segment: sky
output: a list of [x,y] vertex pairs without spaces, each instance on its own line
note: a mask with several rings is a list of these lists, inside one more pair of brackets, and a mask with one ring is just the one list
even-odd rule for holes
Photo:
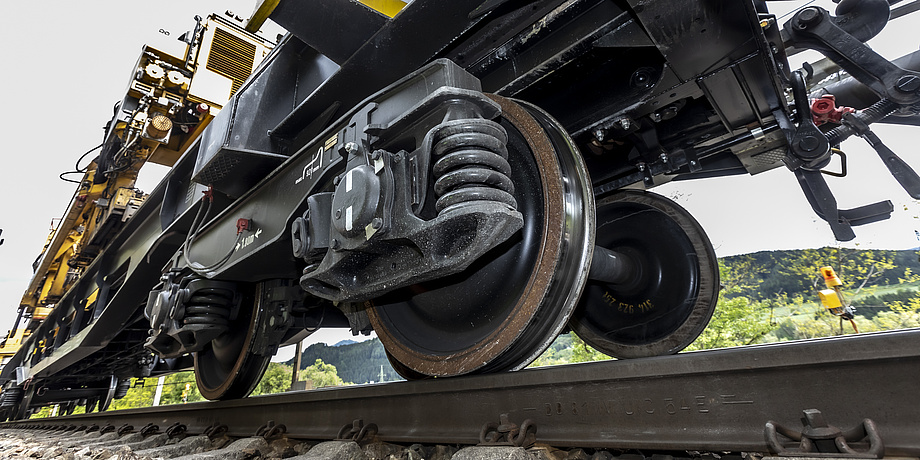
[[[254,0],[159,0],[154,9],[150,3],[120,0],[48,0],[41,2],[5,2],[0,8],[7,20],[0,32],[4,69],[0,74],[0,85],[5,91],[0,126],[5,161],[0,171],[0,227],[5,244],[0,245],[0,333],[12,327],[19,301],[31,277],[31,265],[45,243],[52,219],[62,216],[76,185],[59,180],[59,173],[73,169],[77,157],[102,142],[102,125],[110,118],[113,104],[123,96],[131,69],[144,43],[180,54],[179,35],[194,26],[193,16],[231,10],[246,19],[256,6]],[[654,191],[676,199],[696,217],[708,233],[719,256],[773,249],[807,248],[837,245],[827,225],[813,214],[790,171],[777,169],[755,176],[740,176],[663,185]],[[862,140],[854,139],[843,144],[849,159],[850,177],[828,179],[842,209],[890,198],[896,207],[891,220],[856,228],[858,238],[844,246],[865,248],[904,249],[920,246],[915,231],[920,229],[920,204],[900,189],[875,154]],[[917,49],[916,33],[917,17],[907,17],[893,23],[869,44],[890,60]],[[916,133],[905,127],[878,126],[872,129],[899,155],[920,170]],[[151,192],[161,171],[141,176],[139,187]],[[770,2],[771,8],[788,10],[800,2]],[[332,344],[349,335],[314,336]],[[799,68],[803,58],[797,55],[792,64]],[[833,11],[832,2],[817,2]],[[276,28],[266,36],[275,37]]]

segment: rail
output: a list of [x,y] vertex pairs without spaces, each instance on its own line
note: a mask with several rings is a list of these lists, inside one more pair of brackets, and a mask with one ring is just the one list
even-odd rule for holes
[[229,436],[251,436],[270,420],[286,426],[288,437],[307,439],[335,439],[342,427],[357,419],[378,426],[377,440],[399,443],[477,444],[484,424],[499,422],[504,413],[509,422],[537,426],[536,441],[558,447],[586,447],[672,451],[697,451],[768,452],[768,424],[802,431],[802,411],[817,410],[829,424],[847,430],[867,422],[884,443],[885,455],[920,456],[920,390],[920,328],[823,339],[689,353],[653,358],[589,363],[532,369],[511,373],[345,387],[246,398],[242,400],[199,403],[4,423],[0,428],[46,427],[51,425],[88,424],[140,427],[153,421],[163,427],[177,422],[186,426],[189,433],[201,433],[214,424],[227,424]]

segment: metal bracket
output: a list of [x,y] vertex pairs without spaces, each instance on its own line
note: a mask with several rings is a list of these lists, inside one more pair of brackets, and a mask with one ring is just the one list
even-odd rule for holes
[[176,422],[166,429],[165,432],[170,439],[176,438],[185,434],[187,430],[187,426],[178,422]]
[[363,419],[356,419],[350,424],[346,424],[340,429],[336,438],[337,441],[353,441],[359,443],[371,440],[375,437],[378,432],[378,425],[371,423],[365,425]]
[[218,438],[224,435],[229,431],[229,427],[227,425],[218,423],[214,423],[202,433],[210,438],[213,441]]
[[[882,458],[884,454],[884,445],[878,433],[875,423],[869,419],[863,420],[862,424],[851,429],[844,431],[834,426],[828,425],[822,413],[816,409],[809,409],[804,411],[803,423],[806,427],[800,432],[771,421],[767,422],[765,429],[765,439],[771,451],[778,455],[793,457],[832,458]],[[848,443],[868,442],[868,449],[857,451]],[[779,435],[789,440],[798,442],[798,447],[790,447]]]
[[[828,57],[860,82],[884,98],[892,100],[903,107],[920,103],[920,73],[904,70],[876,53],[863,42],[868,39],[884,26],[888,18],[888,3],[882,0],[868,2],[849,2],[857,4],[848,13],[834,18],[825,9],[818,7],[809,7],[801,10],[783,26],[783,33],[789,37],[791,44],[797,47],[815,49]],[[878,24],[863,24],[858,26],[860,15],[869,18],[877,17]]]
[[851,209],[838,209],[836,199],[827,184],[820,169],[827,165],[831,154],[830,145],[834,142],[817,128],[813,122],[802,75],[798,72],[792,72],[791,81],[794,92],[799,124],[790,140],[790,149],[784,161],[789,169],[793,171],[808,201],[815,213],[829,224],[836,239],[840,241],[850,241],[856,236],[851,227],[888,219],[893,209],[891,201],[883,201]]
[[141,428],[139,432],[143,437],[147,437],[151,435],[155,434],[159,432],[159,426],[152,423],[148,423],[148,424]]
[[274,420],[269,420],[266,424],[262,425],[256,432],[255,435],[262,437],[267,441],[269,441],[283,437],[286,432],[286,425],[282,424],[275,424]]
[[500,414],[500,423],[489,422],[483,425],[480,434],[480,441],[479,446],[509,446],[529,448],[535,444],[537,427],[530,419],[526,419],[520,427],[510,421],[507,413]]

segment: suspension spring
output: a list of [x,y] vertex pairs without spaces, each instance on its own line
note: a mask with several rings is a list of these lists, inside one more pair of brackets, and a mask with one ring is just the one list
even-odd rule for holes
[[22,388],[18,387],[13,387],[3,391],[2,395],[0,395],[0,407],[10,407],[16,405],[22,397],[23,392]]
[[508,161],[507,140],[507,133],[497,122],[483,119],[462,119],[445,122],[434,128],[433,141],[433,155],[438,158],[433,167],[433,173],[436,178],[434,189],[437,196],[436,209],[439,214],[452,207],[471,201],[494,201],[503,203],[516,210],[516,201],[513,195],[514,187],[510,178],[511,168]]
[[229,325],[231,312],[234,300],[234,292],[228,289],[212,288],[203,288],[195,291],[186,303],[185,310],[185,314],[182,320],[184,325],[204,325],[225,326]]

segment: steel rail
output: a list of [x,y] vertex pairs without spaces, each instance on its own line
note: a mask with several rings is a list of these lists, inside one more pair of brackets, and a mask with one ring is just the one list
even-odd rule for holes
[[920,329],[906,330],[698,352],[655,358],[588,363],[525,370],[513,373],[333,388],[219,402],[210,402],[6,423],[1,428],[21,427],[25,424],[131,424],[138,428],[152,421],[163,428],[177,421],[188,426],[189,432],[198,433],[215,423],[227,424],[231,436],[250,436],[269,420],[286,425],[288,437],[310,439],[334,439],[342,426],[356,419],[379,426],[378,439],[389,442],[477,444],[481,427],[505,414],[518,425],[528,418],[537,426],[537,441],[554,446],[660,450],[767,452],[764,430],[768,420],[799,430],[804,409],[820,409],[830,424],[846,430],[868,419],[875,421],[888,455],[918,456],[920,446]]

